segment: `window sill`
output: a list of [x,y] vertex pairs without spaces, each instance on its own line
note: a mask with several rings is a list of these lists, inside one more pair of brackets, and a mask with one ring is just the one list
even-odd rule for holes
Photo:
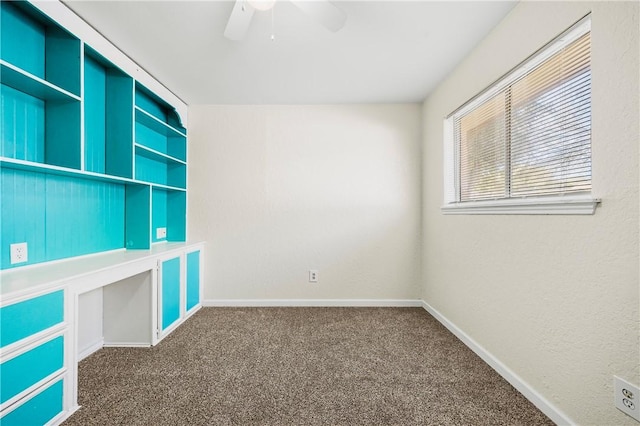
[[588,197],[559,197],[557,198],[538,198],[516,199],[496,200],[458,203],[453,203],[442,206],[441,210],[443,214],[492,215],[508,214],[509,215],[591,215],[595,213],[596,207],[602,200]]

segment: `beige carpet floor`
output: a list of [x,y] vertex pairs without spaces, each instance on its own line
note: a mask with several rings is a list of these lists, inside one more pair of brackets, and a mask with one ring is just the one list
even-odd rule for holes
[[106,348],[83,360],[79,366],[79,403],[83,407],[66,421],[67,425],[553,425],[551,421],[422,308],[203,308],[154,348]]

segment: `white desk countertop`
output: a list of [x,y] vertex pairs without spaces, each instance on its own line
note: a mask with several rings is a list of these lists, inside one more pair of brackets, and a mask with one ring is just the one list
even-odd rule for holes
[[67,259],[11,269],[0,272],[0,295],[4,299],[18,297],[24,293],[29,293],[42,290],[49,287],[53,288],[90,275],[133,264],[147,262],[151,267],[158,257],[176,251],[180,251],[201,245],[204,243],[198,242],[162,243],[153,245],[150,250],[128,250],[122,249]]

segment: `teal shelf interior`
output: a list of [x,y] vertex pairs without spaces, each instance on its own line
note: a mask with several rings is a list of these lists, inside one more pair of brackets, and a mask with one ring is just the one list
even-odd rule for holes
[[[152,191],[152,225],[151,230],[152,242],[171,241],[177,242],[186,240],[186,192],[182,191],[169,190],[154,187]],[[157,238],[157,228],[166,228],[167,234],[166,238]]]
[[45,163],[45,150],[44,146],[45,136],[45,101],[29,95],[2,84],[0,88],[0,102],[1,116],[0,137],[1,141],[0,148],[0,156],[41,163]]
[[35,9],[22,2],[15,2],[1,1],[0,6],[0,57],[5,61],[25,71],[73,94],[79,97],[81,84],[80,67],[80,40],[75,37],[42,14]]
[[180,132],[157,119],[145,111],[136,106],[136,143],[147,147],[186,162],[186,138],[185,134]]
[[132,178],[133,172],[133,113],[133,79],[89,47],[85,45],[85,90],[84,94],[85,122],[85,169],[89,171],[128,178]]
[[80,125],[81,116],[80,89],[80,41],[35,10],[20,2],[4,2],[0,2],[0,57],[3,61],[0,67],[0,76],[2,83],[0,87],[0,156],[76,169],[81,168]]
[[151,225],[150,204],[151,206],[151,187],[147,185],[133,184],[128,184],[125,189],[125,244],[127,249],[149,249],[151,241],[150,235]]
[[135,179],[141,181],[182,189],[186,189],[186,164],[181,162],[174,161],[166,157],[136,145],[135,156]]
[[0,156],[5,157],[77,169],[81,168],[80,147],[80,102],[76,100],[47,100],[30,95],[3,84],[0,87],[0,116],[1,120],[0,139]]
[[182,126],[182,122],[180,117],[176,110],[151,91],[139,83],[136,83],[135,105],[160,121],[166,124],[174,129],[178,132],[186,136],[186,129]]
[[[2,167],[0,171],[0,187],[2,195],[0,202],[0,214],[2,219],[0,226],[3,249],[1,253],[1,267],[5,269],[120,248],[124,248],[125,234],[125,185],[121,184],[67,176],[13,169]],[[28,242],[29,263],[10,265],[10,252],[7,248],[10,244]]]
[[167,202],[167,191],[159,188],[154,188],[152,194],[152,230],[151,234],[153,242],[167,241],[167,238],[157,238],[157,232],[158,228],[168,228],[167,219],[167,211],[168,207]]
[[20,69],[8,63],[0,62],[0,82],[4,85],[25,93],[34,97],[44,100],[66,102],[80,101],[79,97],[68,92]]

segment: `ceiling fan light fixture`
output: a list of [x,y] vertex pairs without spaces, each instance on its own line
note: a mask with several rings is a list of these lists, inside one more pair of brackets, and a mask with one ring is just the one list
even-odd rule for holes
[[269,10],[274,7],[276,0],[247,0],[248,3],[255,9],[261,11],[265,11]]

